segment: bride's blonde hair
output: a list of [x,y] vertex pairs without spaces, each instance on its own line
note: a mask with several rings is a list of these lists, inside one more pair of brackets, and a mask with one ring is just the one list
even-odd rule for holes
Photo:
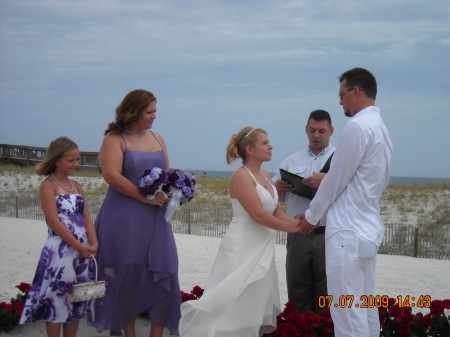
[[232,134],[231,138],[226,150],[226,160],[227,164],[231,164],[231,163],[241,157],[243,164],[246,160],[246,146],[248,145],[253,147],[255,144],[259,133],[263,133],[268,134],[265,130],[248,126],[240,130],[238,134]]

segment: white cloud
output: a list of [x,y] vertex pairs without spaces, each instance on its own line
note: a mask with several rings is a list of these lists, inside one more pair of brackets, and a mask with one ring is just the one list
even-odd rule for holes
[[[397,141],[394,157],[394,175],[448,176],[449,161],[428,144],[449,144],[448,93],[450,89],[446,71],[449,67],[450,3],[443,1],[426,2],[420,1],[225,1],[19,1],[5,0],[0,3],[0,143],[47,145],[53,134],[68,130],[83,150],[98,151],[105,125],[113,119],[114,108],[128,91],[141,87],[154,92],[158,98],[159,116],[155,126],[165,137],[171,151],[171,162],[193,169],[225,169],[223,149],[230,135],[246,125],[264,126],[276,146],[273,160],[267,167],[273,170],[284,157],[306,145],[306,137],[297,129],[304,126],[309,111],[321,107],[331,112],[336,128],[333,142],[337,143],[340,128],[346,120],[338,103],[338,76],[350,67],[363,66],[373,71],[379,83],[379,104]],[[409,160],[410,144],[414,144],[414,151],[427,154],[429,160],[413,165],[401,164]],[[198,147],[205,145],[201,156],[193,155]],[[422,130],[435,135],[431,142]],[[42,125],[43,116],[49,121]],[[35,132],[36,125],[43,129]]]

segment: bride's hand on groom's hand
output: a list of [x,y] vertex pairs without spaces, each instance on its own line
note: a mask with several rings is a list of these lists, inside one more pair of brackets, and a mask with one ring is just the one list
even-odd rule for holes
[[306,219],[306,218],[303,217],[301,220],[300,229],[299,227],[299,232],[305,235],[307,235],[311,234],[315,227],[310,224]]
[[286,232],[294,233],[298,232],[300,227],[300,224],[301,220],[299,219],[293,219],[290,223],[290,229]]

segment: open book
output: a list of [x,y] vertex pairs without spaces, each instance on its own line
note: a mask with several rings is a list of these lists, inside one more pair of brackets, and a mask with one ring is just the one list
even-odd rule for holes
[[281,179],[289,183],[293,186],[293,190],[289,192],[309,199],[313,199],[317,191],[317,190],[307,185],[303,184],[303,180],[304,178],[296,174],[290,172],[283,169],[280,169]]

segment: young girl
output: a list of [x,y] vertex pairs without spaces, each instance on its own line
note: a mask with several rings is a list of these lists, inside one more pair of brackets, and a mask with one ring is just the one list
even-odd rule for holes
[[47,150],[45,159],[36,169],[37,174],[49,176],[40,184],[40,197],[48,228],[49,235],[41,254],[34,279],[19,323],[34,323],[45,319],[48,337],[59,337],[63,325],[63,337],[70,337],[76,336],[78,325],[88,307],[88,301],[71,303],[68,298],[68,294],[75,283],[81,283],[90,281],[95,277],[92,259],[98,248],[96,233],[85,202],[85,196],[80,184],[69,179],[68,175],[73,175],[79,163],[80,154],[77,145],[67,137],[61,137],[52,141]]

